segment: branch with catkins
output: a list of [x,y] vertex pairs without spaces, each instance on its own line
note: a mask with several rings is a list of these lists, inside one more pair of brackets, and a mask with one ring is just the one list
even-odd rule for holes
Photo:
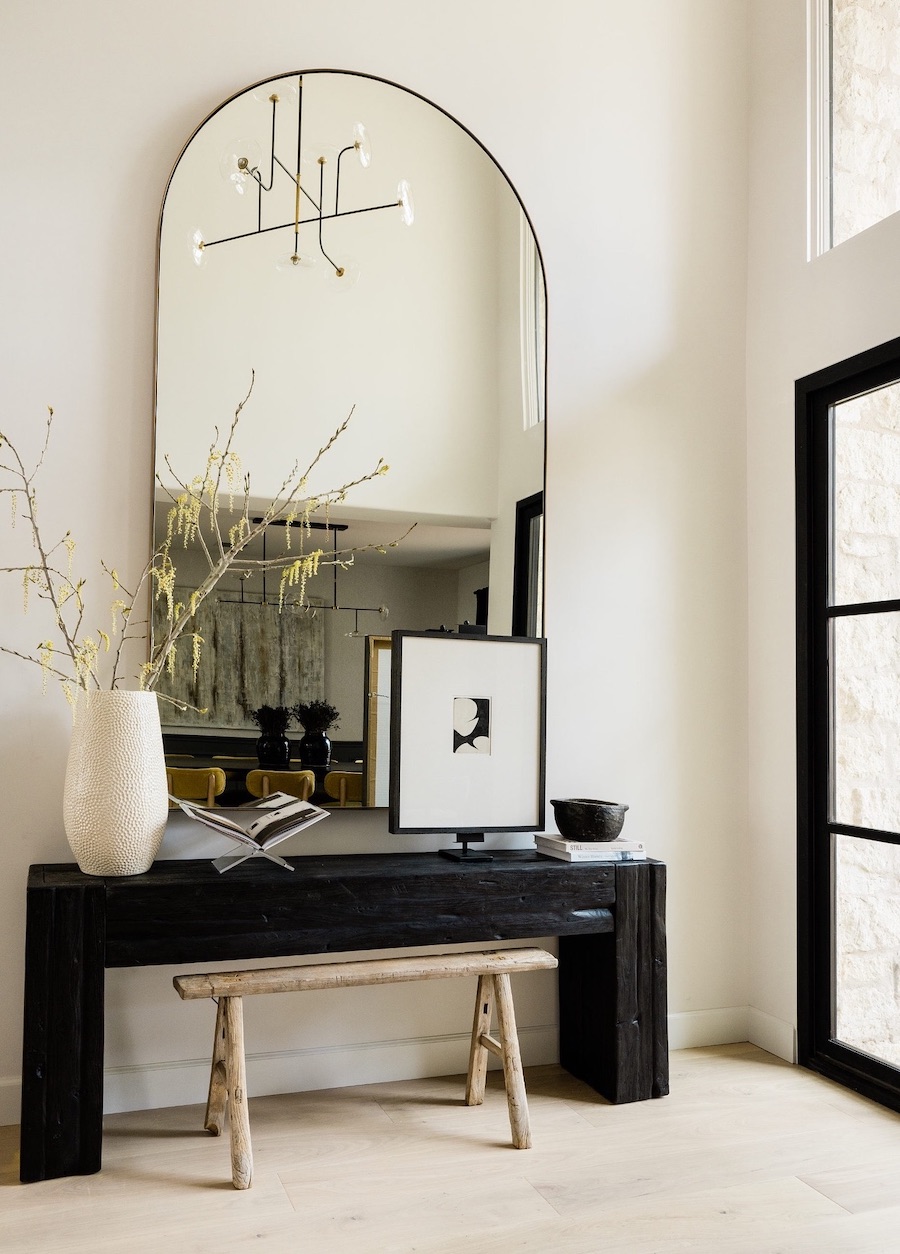
[[[359,548],[326,553],[320,548],[307,549],[313,517],[344,501],[351,490],[388,472],[388,467],[381,458],[373,469],[333,489],[306,497],[309,478],[348,428],[353,410],[304,468],[297,458],[261,515],[251,518],[251,481],[234,446],[241,415],[252,394],[255,375],[245,396],[237,406],[222,444],[216,430],[203,472],[189,481],[177,476],[167,456],[165,462],[175,489],[158,482],[170,502],[165,536],[134,583],[126,587],[115,568],[100,562],[114,593],[108,626],[85,630],[85,578],[73,574],[75,543],[69,531],[53,543],[46,543],[40,527],[36,482],[47,455],[54,417],[49,408],[39,454],[30,468],[9,436],[0,430],[0,494],[10,497],[12,526],[23,520],[30,534],[35,561],[24,565],[0,566],[0,574],[17,575],[22,581],[26,613],[32,596],[49,605],[53,632],[29,654],[0,645],[0,651],[40,666],[45,689],[50,676],[58,679],[69,702],[74,705],[77,690],[120,686],[124,643],[149,636],[146,614],[148,594],[164,606],[165,629],[151,640],[148,658],[137,677],[141,689],[153,690],[165,669],[173,670],[179,643],[189,641],[196,672],[203,642],[191,627],[198,608],[228,572],[280,571],[280,604],[289,588],[298,588],[291,601],[303,603],[306,585],[322,565],[350,565]],[[208,570],[185,604],[175,601],[177,549],[194,543],[204,556]],[[246,549],[272,525],[284,526],[286,550],[281,556],[260,561],[246,556]],[[382,552],[399,544],[407,533],[387,543],[362,546]],[[299,523],[299,550],[291,550],[291,531]]]

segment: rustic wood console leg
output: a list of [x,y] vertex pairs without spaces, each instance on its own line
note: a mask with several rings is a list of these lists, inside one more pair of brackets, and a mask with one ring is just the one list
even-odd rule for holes
[[20,1180],[28,1182],[101,1170],[104,1008],[105,889],[102,879],[75,887],[55,888],[29,887],[27,897],[21,1129]]
[[493,976],[497,1005],[498,1029],[502,1047],[502,1059],[513,1145],[519,1149],[529,1149],[532,1144],[526,1094],[509,974],[501,973]]
[[493,979],[487,975],[479,975],[478,981],[465,1100],[467,1106],[483,1104],[485,1090],[488,1056],[488,1050],[481,1042],[482,1036],[490,1033],[492,1022],[494,995]]
[[225,1049],[225,1066],[227,1085],[232,1173],[233,1184],[236,1189],[248,1189],[251,1183],[253,1166],[247,1098],[242,1003],[242,997],[224,997],[220,1000],[224,1005]]
[[217,1011],[208,1098],[204,1122],[204,1128],[216,1136],[220,1135],[224,1126],[227,1092],[225,1053],[225,1040],[226,1034],[224,998],[220,998],[217,1005]]
[[665,866],[657,863],[627,863],[616,866],[615,929],[613,933],[561,937],[559,954],[560,1028],[560,1059],[562,1066],[616,1104],[666,1095],[668,1091],[668,1048],[666,1006]]

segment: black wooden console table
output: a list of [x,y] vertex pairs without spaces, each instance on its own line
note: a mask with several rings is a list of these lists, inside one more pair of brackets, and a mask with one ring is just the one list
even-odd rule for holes
[[662,1096],[668,1092],[665,930],[665,866],[655,862],[608,865],[555,863],[530,851],[498,852],[493,862],[464,867],[431,854],[358,855],[297,858],[293,874],[261,862],[245,863],[221,877],[207,861],[160,861],[145,875],[123,878],[89,878],[70,865],[32,866],[28,882],[21,1142],[21,1181],[97,1172],[101,1164],[104,1009],[104,968],[186,963],[535,937],[559,935],[560,1059],[563,1066],[615,1103]]

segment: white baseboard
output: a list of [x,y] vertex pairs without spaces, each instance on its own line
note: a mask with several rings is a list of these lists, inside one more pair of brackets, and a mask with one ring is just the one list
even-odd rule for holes
[[733,1007],[672,1014],[668,1017],[670,1050],[692,1048],[747,1041],[788,1062],[797,1063],[796,1031],[793,1024],[771,1016],[753,1007]]
[[[444,1035],[267,1053],[247,1054],[248,1088],[254,1096],[465,1072],[470,1032]],[[210,1058],[202,1058],[111,1068],[104,1072],[104,1112],[112,1113],[206,1102]],[[518,1027],[524,1065],[552,1064],[558,1057],[558,1038],[556,1024],[533,1027]],[[18,1124],[20,1116],[20,1076],[0,1078],[0,1125]],[[490,1057],[489,1066],[500,1065]]]
[[797,1064],[797,1036],[795,1026],[750,1006],[748,1013],[748,1039],[751,1043],[788,1062]]
[[748,1039],[748,1007],[730,1007],[669,1014],[668,1021],[670,1050],[743,1042]]
[[[254,1096],[465,1072],[470,1032],[454,1034],[267,1053],[247,1054],[248,1089]],[[206,1102],[210,1059],[202,1058],[107,1069],[104,1076],[104,1112],[112,1113]],[[552,1064],[558,1057],[556,1025],[518,1028],[524,1065]],[[17,1123],[19,1118],[19,1079],[0,1081],[0,1123]]]
[[[465,1072],[470,1032],[436,1036],[247,1054],[248,1090],[253,1095],[293,1092]],[[209,1058],[159,1064],[109,1069],[105,1074],[104,1108],[107,1113],[205,1102],[209,1070]],[[536,1065],[557,1060],[557,1031],[554,1025],[518,1029],[524,1065]]]
[[[453,1034],[248,1055],[248,1087],[255,1096],[464,1072],[469,1039],[469,1032]],[[748,1041],[787,1061],[796,1062],[796,1035],[793,1025],[751,1007],[734,1007],[669,1014],[668,1020],[670,1050]],[[104,1110],[109,1113],[205,1102],[210,1059],[203,1058],[112,1068],[105,1072]],[[518,1029],[524,1065],[553,1064],[558,1058],[557,1027],[551,1024]],[[0,1077],[0,1125],[18,1124],[20,1113],[20,1077]]]

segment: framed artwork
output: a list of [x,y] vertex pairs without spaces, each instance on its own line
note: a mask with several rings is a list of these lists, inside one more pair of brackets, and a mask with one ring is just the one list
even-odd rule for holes
[[396,631],[392,635],[391,753],[389,803],[389,830],[394,833],[450,832],[479,834],[488,831],[534,831],[544,827],[545,664],[546,640],[534,638]]

